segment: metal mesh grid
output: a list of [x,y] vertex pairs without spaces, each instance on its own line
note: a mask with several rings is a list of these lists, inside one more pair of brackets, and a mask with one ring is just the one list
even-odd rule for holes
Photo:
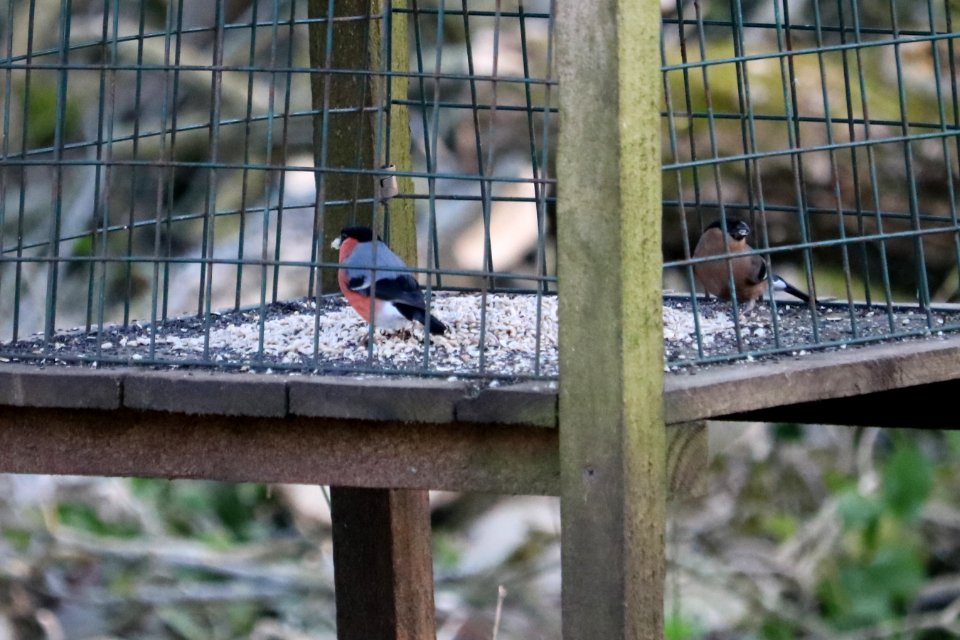
[[[415,215],[420,232],[419,263],[410,266],[434,309],[440,290],[479,290],[480,331],[473,347],[500,339],[489,332],[488,295],[519,291],[534,299],[530,330],[535,336],[523,377],[555,377],[556,371],[543,370],[547,347],[541,340],[544,302],[556,288],[547,222],[553,208],[552,141],[555,125],[552,25],[550,3],[472,2],[468,3],[227,0],[207,3],[100,0],[4,0],[0,70],[3,165],[0,171],[0,297],[9,301],[0,313],[0,355],[15,359],[366,372],[394,372],[517,377],[486,361],[481,347],[461,367],[431,363],[431,336],[419,338],[420,358],[401,367],[378,359],[382,340],[353,333],[343,342],[350,361],[327,358],[319,349],[328,292],[336,291],[337,258],[327,247],[344,224],[374,224],[387,243]],[[292,311],[315,315],[311,339],[288,357],[268,357],[269,323]],[[217,332],[242,322],[253,323],[254,348],[241,354],[217,352]],[[198,348],[169,348],[178,331],[201,336]],[[386,201],[374,185],[393,175],[401,193]],[[91,346],[77,354],[62,328],[75,328]]]
[[[549,329],[555,324],[554,155],[557,122],[552,3],[224,0],[208,3],[95,0],[3,0],[0,52],[0,155],[0,357],[19,359],[498,377],[554,378]],[[664,242],[666,305],[693,322],[667,348],[667,365],[677,366],[914,336],[960,328],[960,316],[942,304],[958,299],[960,252],[957,193],[960,145],[955,16],[951,2],[732,0],[726,3],[664,2],[663,53]],[[418,228],[416,274],[433,309],[449,291],[476,291],[479,331],[459,347],[469,358],[454,367],[437,362],[429,335],[404,339],[420,351],[415,361],[398,367],[379,358],[373,327],[344,343],[357,357],[336,363],[319,351],[328,292],[335,291],[336,256],[326,248],[343,223],[374,223],[390,246],[402,246],[414,217]],[[736,301],[720,305],[688,293],[699,288],[693,269],[712,260],[691,257],[699,235],[714,220],[749,221],[754,251],[774,271],[817,296],[818,304],[796,305],[768,293],[751,315]],[[506,373],[487,360],[487,347],[504,341],[490,332],[491,296],[499,292],[518,292],[530,303],[523,318],[532,343],[522,371]],[[290,357],[271,357],[267,345],[270,322],[293,312],[313,314],[309,340]],[[221,353],[210,337],[236,322],[252,323],[252,351]],[[199,348],[186,350],[169,347],[170,332],[199,332]],[[72,353],[57,330],[70,327],[91,344],[82,354]],[[397,177],[399,195],[382,199],[379,181]],[[136,339],[142,351],[117,350],[113,338]]]
[[769,293],[753,316],[740,314],[745,301],[732,300],[731,326],[724,329],[727,340],[715,339],[705,327],[704,298],[685,298],[699,319],[691,348],[674,352],[671,364],[698,363],[928,334],[960,327],[955,310],[938,304],[958,300],[958,167],[960,108],[958,104],[956,3],[840,0],[806,3],[732,0],[724,3],[671,3],[664,18],[663,45],[665,123],[664,189],[667,284],[686,291],[695,285],[694,267],[709,260],[691,257],[700,232],[717,219],[746,221],[753,230],[750,245],[767,260],[768,273],[778,272],[801,288],[817,294],[821,304],[795,305]]

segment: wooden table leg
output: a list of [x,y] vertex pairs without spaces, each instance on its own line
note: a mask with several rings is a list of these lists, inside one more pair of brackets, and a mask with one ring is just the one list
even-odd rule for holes
[[346,640],[433,640],[435,636],[435,620],[429,503],[427,491],[331,487],[338,639]]

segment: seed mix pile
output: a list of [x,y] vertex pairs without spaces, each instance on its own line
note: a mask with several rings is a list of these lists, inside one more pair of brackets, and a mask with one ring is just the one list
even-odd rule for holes
[[[430,336],[429,351],[425,350],[423,327],[413,322],[409,331],[376,332],[371,343],[367,324],[338,296],[295,300],[268,305],[262,315],[259,309],[213,314],[206,322],[200,317],[178,318],[153,326],[136,322],[89,333],[77,330],[57,334],[51,344],[44,345],[41,337],[0,346],[1,360],[41,363],[152,364],[165,367],[202,366],[228,370],[291,371],[341,374],[391,372],[489,376],[502,378],[553,377],[558,375],[557,299],[555,295],[458,293],[438,291],[433,294],[432,312],[451,328],[446,335]],[[814,325],[820,342],[889,336],[894,331],[937,337],[941,327],[960,326],[960,311],[933,311],[930,330],[926,313],[915,309],[898,309],[889,317],[885,308],[839,305],[819,305],[814,313],[805,305],[779,303],[775,318],[766,302],[734,321],[729,302],[699,299],[695,316],[688,296],[666,296],[663,308],[665,365],[667,371],[694,371],[705,366],[698,360],[776,349],[781,353],[757,356],[764,359],[805,356],[814,339]],[[481,322],[485,323],[481,352]]]

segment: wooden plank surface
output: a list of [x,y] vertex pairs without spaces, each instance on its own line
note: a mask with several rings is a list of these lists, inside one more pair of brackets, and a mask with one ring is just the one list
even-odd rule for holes
[[559,483],[557,430],[538,427],[479,424],[415,424],[315,418],[258,418],[216,415],[194,415],[153,411],[48,409],[0,407],[0,472],[186,478],[237,481],[330,484],[376,488],[437,489],[515,494],[553,494]]
[[336,601],[337,607],[337,635],[339,640],[433,640],[435,636],[435,621],[430,516],[428,493],[424,491],[373,489],[333,486],[331,490]]
[[[0,364],[0,406],[51,408],[121,408],[209,415],[301,416],[403,422],[518,424],[554,428],[557,422],[557,384],[548,382],[531,382],[479,389],[468,381],[426,380],[407,378],[358,379],[345,376],[295,376],[184,371],[157,371],[141,368],[40,367],[11,363]],[[960,336],[861,347],[769,361],[720,365],[696,371],[695,376],[683,371],[666,375],[663,385],[665,421],[671,425],[706,419],[731,419],[764,410],[782,420],[801,422],[811,418],[809,404],[834,399],[829,411],[813,415],[819,423],[826,412],[853,413],[843,408],[862,406],[857,397],[908,388],[920,394],[922,386],[960,379]],[[929,401],[938,402],[937,394],[930,394]]]
[[[345,485],[378,488],[437,489],[513,494],[560,495],[558,430],[526,425],[460,424],[414,424],[288,417],[283,419],[173,413],[156,411],[49,409],[0,406],[0,473],[22,473],[210,479],[228,481],[280,482]],[[687,427],[668,427],[666,433],[670,454],[669,482],[675,498],[696,495],[695,469],[706,469],[706,432],[691,432]]]
[[809,354],[799,358],[786,358],[774,361],[725,365],[702,370],[693,375],[682,373],[667,376],[664,385],[664,404],[668,422],[675,423],[711,418],[728,418],[754,411],[776,408],[779,419],[801,422],[808,419],[809,409],[793,410],[800,405],[831,399],[839,399],[832,405],[835,410],[844,404],[840,399],[849,399],[856,404],[858,396],[904,388],[910,388],[960,378],[960,336],[944,339],[918,340]]
[[659,30],[661,5],[654,0],[565,0],[557,3],[557,67],[561,89],[557,173],[558,275],[561,380],[559,395],[563,596],[563,636],[565,640],[601,638],[655,640],[663,635],[664,547],[666,441],[662,408],[663,376],[660,220],[661,216]]

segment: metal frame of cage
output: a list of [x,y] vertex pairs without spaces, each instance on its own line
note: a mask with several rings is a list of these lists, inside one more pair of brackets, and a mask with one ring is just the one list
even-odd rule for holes
[[[564,121],[558,132],[557,188],[559,314],[562,374],[560,389],[489,389],[486,402],[456,388],[456,402],[471,401],[482,408],[473,425],[449,398],[452,389],[423,382],[380,390],[377,381],[349,382],[303,377],[177,376],[153,371],[5,368],[0,371],[0,468],[14,472],[146,473],[167,476],[253,479],[259,477],[368,486],[394,498],[412,488],[559,492],[563,500],[564,637],[661,637],[664,563],[663,561],[664,502],[684,455],[704,445],[702,424],[675,449],[665,424],[712,417],[779,415],[841,416],[839,407],[818,402],[828,396],[846,406],[864,408],[858,396],[875,392],[870,402],[897,402],[898,386],[927,385],[928,390],[955,375],[957,344],[884,349],[881,376],[870,374],[876,360],[830,357],[795,366],[759,365],[752,372],[711,370],[699,376],[668,376],[664,387],[661,306],[661,131],[666,118],[656,88],[662,85],[660,4],[653,2],[556,2],[558,115]],[[382,475],[368,478],[348,457],[318,464],[353,448],[383,457]],[[402,393],[413,393],[427,405],[427,398],[445,410],[437,417],[427,417],[400,406]],[[730,391],[748,379],[764,391],[752,405],[732,404]],[[390,417],[359,415],[367,396],[378,389]],[[411,479],[410,458],[429,465],[440,450],[436,476]],[[175,75],[179,71],[225,71],[223,65],[190,65],[177,60],[160,65]],[[678,161],[666,168],[718,167],[727,158]],[[243,170],[244,164],[181,163],[187,169]],[[329,173],[372,178],[393,173],[379,169],[337,170]],[[58,84],[54,109],[66,117],[65,84]],[[331,25],[351,22],[316,13],[307,23]],[[100,394],[62,394],[67,385],[80,383]],[[522,412],[524,403],[536,401],[543,423]],[[401,237],[413,227],[391,218],[390,232]],[[742,52],[723,58],[728,63],[746,65],[752,54]],[[294,262],[300,268],[337,264],[328,260]],[[709,67],[712,63],[684,62],[675,71]],[[383,429],[370,429],[364,418],[389,421]],[[508,406],[500,420],[492,420],[491,406]],[[843,414],[851,425],[865,418],[855,412]],[[13,63],[0,68],[9,87]],[[66,75],[68,65],[56,63],[48,70]],[[200,220],[216,221],[215,212],[205,208]],[[190,446],[179,446],[189,421]],[[53,133],[62,143],[64,116]],[[676,261],[667,266],[688,269],[694,263]],[[417,74],[392,74],[391,79],[418,78]],[[329,114],[359,111],[331,106]],[[328,65],[317,65],[327,75],[338,75]],[[441,269],[410,269],[435,276]],[[402,181],[422,174],[397,172]],[[356,515],[361,501],[347,499]],[[306,441],[316,446],[316,453],[304,452]],[[71,8],[71,0],[61,0],[61,10]],[[363,15],[378,15],[368,3]],[[353,201],[375,203],[373,195]],[[354,595],[363,585],[346,585]],[[764,244],[757,252],[778,252]],[[38,260],[49,265],[64,257]],[[451,13],[438,7],[437,19]],[[789,53],[763,55],[789,59]],[[302,110],[313,117],[324,110]]]
[[[698,321],[695,349],[681,366],[920,336],[960,329],[960,318],[934,314],[956,291],[934,297],[924,256],[937,239],[953,248],[940,274],[945,288],[960,266],[960,228],[957,168],[960,163],[960,103],[958,95],[955,11],[948,2],[866,4],[842,0],[797,7],[780,2],[754,3],[748,15],[741,1],[722,4],[678,3],[665,14],[662,53],[665,107],[664,208],[683,242],[665,264],[666,271],[677,273],[692,291],[697,287],[692,267],[712,260],[692,257],[692,243],[710,221],[742,217],[756,229],[753,254],[775,264],[796,263],[801,287],[816,291],[815,262],[825,289],[828,268],[836,274],[832,301],[807,305],[808,338],[789,340],[781,336],[777,297],[766,294],[771,310],[760,314],[772,331],[772,342],[760,345],[745,342],[750,331],[735,299],[731,301],[735,345],[724,351],[706,348]],[[821,336],[824,309],[843,315],[844,333]],[[887,325],[871,331],[863,326],[862,310],[885,314]],[[912,263],[909,285],[893,282],[895,261]],[[922,314],[922,321],[901,326],[898,311]],[[773,218],[781,220],[779,239],[772,238]],[[697,321],[699,298],[688,297]]]
[[[300,370],[345,373],[391,373],[496,378],[499,372],[486,366],[483,347],[473,370],[438,370],[430,365],[430,336],[423,336],[422,365],[393,370],[374,364],[374,340],[367,340],[367,363],[329,366],[319,354],[316,324],[311,354],[292,362],[264,361],[264,325],[269,304],[278,302],[281,277],[302,279],[301,294],[315,297],[336,289],[337,257],[325,246],[346,223],[374,224],[408,261],[411,274],[423,276],[428,305],[445,277],[471,278],[482,297],[479,345],[487,345],[486,294],[517,288],[536,295],[536,345],[528,378],[557,378],[541,371],[542,298],[555,290],[556,278],[546,256],[547,207],[555,201],[550,178],[552,57],[552,13],[502,9],[421,7],[416,3],[364,3],[252,2],[246,14],[230,21],[224,15],[224,2],[215,3],[211,25],[184,26],[184,1],[170,2],[162,28],[147,27],[146,5],[121,5],[114,0],[85,5],[84,36],[71,35],[73,3],[63,3],[59,33],[50,46],[34,45],[35,2],[8,1],[7,12],[29,35],[20,53],[7,38],[7,60],[1,67],[8,98],[4,103],[4,170],[0,180],[0,252],[13,305],[6,336],[12,343],[25,338],[21,323],[26,265],[44,265],[42,344],[39,352],[3,353],[28,360]],[[490,209],[500,202],[527,202],[537,229],[536,264],[530,274],[493,269]],[[214,305],[214,279],[236,283],[231,309],[259,312],[258,348],[251,357],[213,357],[210,348],[210,328],[221,309]],[[466,269],[441,263],[436,211],[444,202],[472,204],[470,215],[483,221],[483,267]],[[87,310],[69,323],[110,346],[109,328],[130,326],[138,312],[149,335],[149,348],[134,359],[98,348],[80,357],[55,348],[58,311],[72,304]],[[185,284],[196,290],[195,316],[202,319],[203,351],[170,355],[157,352],[157,338],[165,324],[186,310],[171,308],[171,291]],[[471,109],[476,171],[456,171],[438,164],[441,117]],[[493,134],[500,114],[524,116],[529,178],[499,173]],[[56,74],[55,125],[48,145],[31,148],[30,93],[40,74]],[[97,77],[96,126],[73,141],[68,134],[71,79],[91,73]],[[78,173],[92,166],[92,213],[86,227],[64,220],[69,203],[70,172]],[[26,191],[45,177],[52,181],[51,214],[36,233],[24,235]],[[309,254],[293,259],[282,257],[283,226],[296,216],[313,219]],[[471,34],[479,21],[493,30],[493,60],[490,74],[475,74]],[[286,176],[297,172],[314,177],[318,195],[311,205],[285,199]],[[462,27],[467,68],[445,58],[444,25],[451,20]],[[414,202],[420,202],[429,240],[424,267],[415,263]],[[520,48],[521,75],[498,71],[500,38]],[[156,181],[153,215],[142,213],[133,192],[143,179]],[[408,118],[421,126],[419,167],[410,164]],[[290,159],[311,146],[295,131],[312,123],[314,167]],[[85,300],[65,301],[67,271],[86,270],[87,279],[73,278],[69,288],[86,287]],[[182,138],[207,134],[207,158],[194,159]],[[175,193],[190,172],[197,195],[186,207]],[[497,187],[514,184],[530,185],[531,197],[500,196]],[[201,99],[208,116],[178,108],[186,95]],[[531,53],[527,31],[538,25],[546,48]],[[199,237],[192,255],[177,247],[186,232]],[[201,51],[183,44],[188,38],[201,39],[210,60],[201,64]],[[398,185],[398,193],[383,198],[379,185],[386,179]],[[239,204],[222,205],[227,188],[240,189]],[[248,235],[261,234],[260,255],[251,255]],[[409,22],[416,54],[408,63],[406,26]],[[123,207],[114,192],[127,187],[132,193]],[[127,75],[134,92],[117,101]],[[235,237],[235,248],[225,253],[223,235]],[[50,167],[52,175],[28,176],[28,171]],[[19,114],[20,136],[10,135]],[[151,92],[159,107],[141,96]],[[309,60],[301,53],[310,41]],[[99,18],[99,30],[86,24]]]

